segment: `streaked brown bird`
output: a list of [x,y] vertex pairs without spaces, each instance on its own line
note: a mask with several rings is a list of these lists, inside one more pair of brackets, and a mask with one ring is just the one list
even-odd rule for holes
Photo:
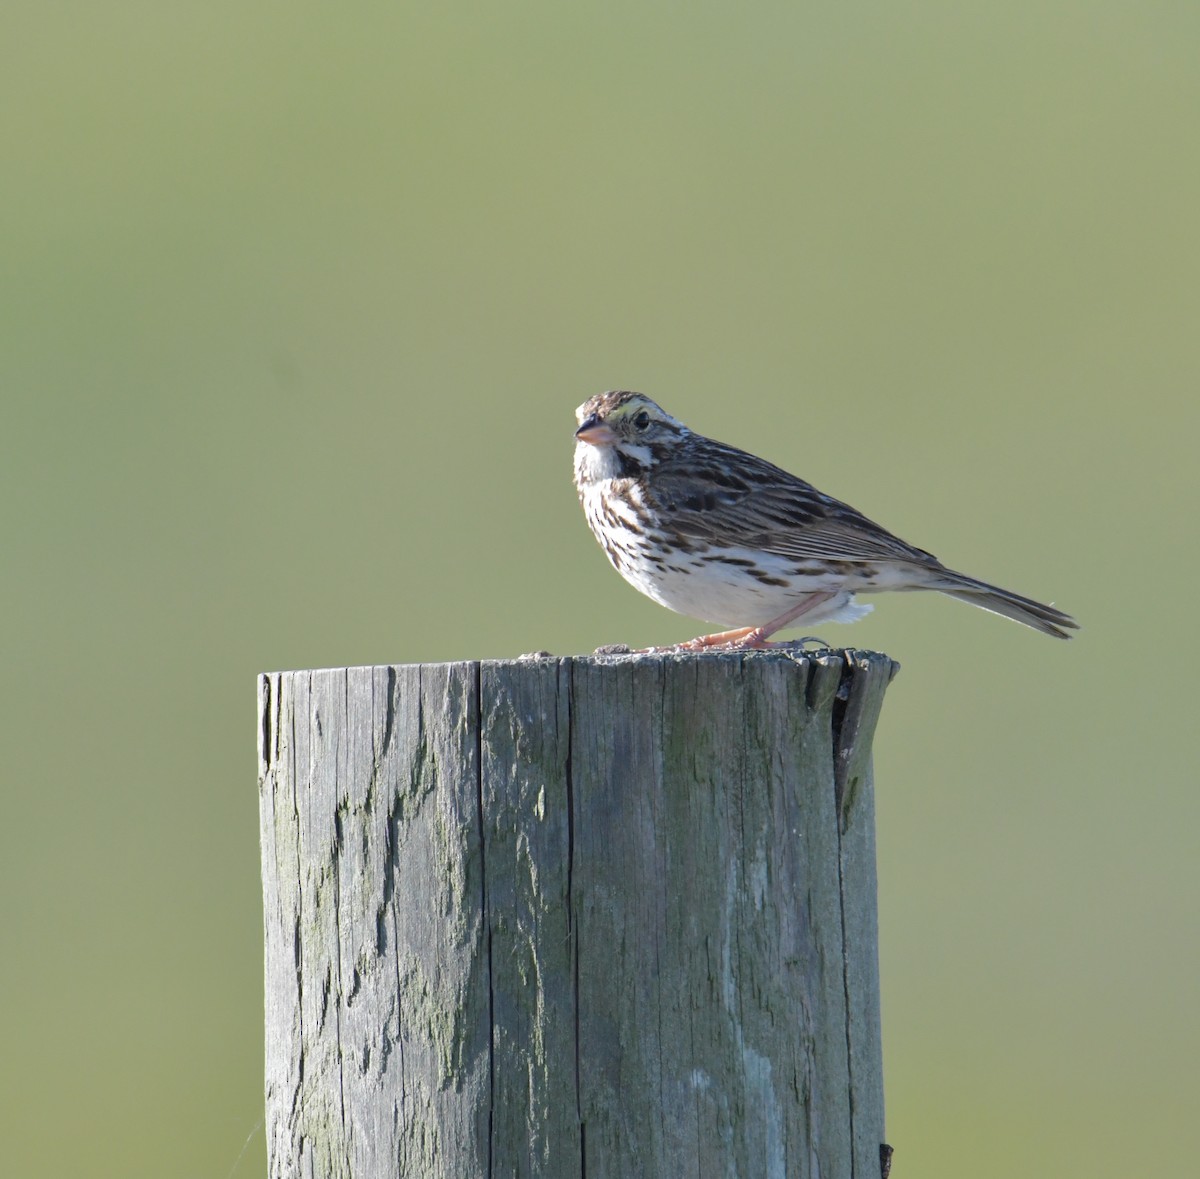
[[1061,610],[949,569],[928,552],[908,544],[852,508],[759,457],[692,432],[646,396],[632,391],[610,391],[588,399],[578,410],[573,476],[589,526],[617,571],[637,589],[672,610],[728,629],[683,643],[681,649],[746,649],[770,647],[769,637],[792,623],[852,622],[873,608],[855,601],[856,594],[886,591],[936,590],[1059,638],[1068,638],[1078,624]]

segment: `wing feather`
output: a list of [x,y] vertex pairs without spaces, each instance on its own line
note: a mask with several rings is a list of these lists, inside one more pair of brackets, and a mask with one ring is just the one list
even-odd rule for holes
[[827,558],[837,560],[906,560],[928,567],[941,565],[933,555],[903,541],[850,506],[820,492],[806,482],[759,457],[695,435],[686,466],[669,458],[659,464],[645,494],[672,527],[690,539],[716,544],[732,542],[749,549],[759,550],[787,559]]

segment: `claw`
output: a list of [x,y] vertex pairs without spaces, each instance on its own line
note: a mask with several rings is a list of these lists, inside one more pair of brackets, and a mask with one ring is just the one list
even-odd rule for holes
[[718,651],[735,651],[803,648],[805,643],[813,643],[820,647],[829,648],[829,644],[820,638],[808,636],[793,641],[771,642],[769,637],[792,621],[827,601],[835,594],[830,591],[819,591],[811,594],[795,604],[786,612],[762,626],[738,628],[698,637],[670,647],[647,647],[636,652],[648,654]]

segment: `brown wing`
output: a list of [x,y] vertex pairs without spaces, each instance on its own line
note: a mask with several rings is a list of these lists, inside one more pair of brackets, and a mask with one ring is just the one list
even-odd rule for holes
[[825,558],[844,560],[899,559],[937,568],[940,564],[932,554],[908,544],[848,505],[820,492],[809,484],[762,459],[712,440],[693,437],[692,444],[658,465],[646,494],[674,528],[689,538],[714,543],[731,543],[790,559]]

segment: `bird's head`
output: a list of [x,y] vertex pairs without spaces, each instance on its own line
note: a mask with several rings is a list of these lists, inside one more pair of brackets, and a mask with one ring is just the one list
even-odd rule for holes
[[576,475],[591,478],[637,477],[656,464],[689,433],[686,427],[663,410],[651,399],[642,394],[630,391],[610,391],[592,397],[577,409],[576,452]]

